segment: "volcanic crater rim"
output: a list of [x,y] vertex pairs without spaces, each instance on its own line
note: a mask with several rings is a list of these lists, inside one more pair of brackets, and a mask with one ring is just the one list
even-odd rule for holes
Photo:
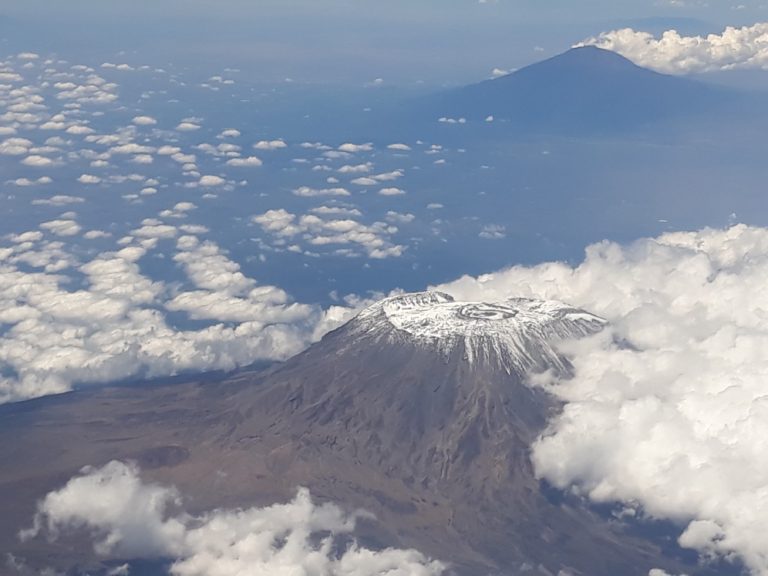
[[516,333],[520,334],[557,321],[569,322],[582,321],[604,324],[604,319],[555,301],[524,298],[511,298],[500,301],[458,301],[448,294],[431,291],[421,293],[405,294],[389,298],[380,303],[380,308],[389,324],[395,328],[416,337],[426,337],[430,338],[488,336]]

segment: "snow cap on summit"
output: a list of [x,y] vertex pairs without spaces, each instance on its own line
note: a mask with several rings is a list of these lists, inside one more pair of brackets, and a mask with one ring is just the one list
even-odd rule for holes
[[407,340],[426,347],[434,346],[443,354],[451,355],[458,347],[470,364],[483,362],[500,365],[506,372],[522,374],[535,367],[566,370],[565,360],[554,348],[556,341],[579,338],[599,332],[605,327],[606,321],[597,316],[556,301],[521,298],[512,298],[496,302],[462,302],[442,292],[428,291],[419,293],[403,294],[385,299],[363,310],[352,323],[356,332],[363,332],[394,340]]

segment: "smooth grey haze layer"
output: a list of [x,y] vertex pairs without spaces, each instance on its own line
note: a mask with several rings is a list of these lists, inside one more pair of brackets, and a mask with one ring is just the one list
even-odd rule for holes
[[717,2],[636,0],[618,3],[604,0],[535,2],[531,0],[463,0],[389,1],[311,0],[267,1],[225,0],[220,2],[168,0],[160,2],[100,2],[93,0],[78,0],[62,3],[45,0],[7,0],[0,7],[0,47],[9,53],[18,49],[57,53],[66,58],[94,58],[121,54],[128,61],[184,65],[194,69],[227,66],[238,67],[267,82],[291,78],[298,81],[362,84],[379,78],[390,84],[459,84],[488,77],[494,69],[510,70],[563,51],[573,44],[606,31],[628,27],[658,33],[672,27],[684,34],[703,34],[720,31],[727,25],[747,25],[765,19],[768,13],[762,2]]

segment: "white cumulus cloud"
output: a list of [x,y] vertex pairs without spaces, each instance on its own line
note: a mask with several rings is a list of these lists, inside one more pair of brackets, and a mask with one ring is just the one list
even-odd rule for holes
[[293,191],[294,195],[302,197],[334,196],[350,196],[350,192],[344,188],[337,187],[335,188],[317,189],[306,186],[301,186]]
[[372,143],[357,144],[351,143],[345,143],[338,147],[338,151],[349,153],[368,152],[373,150],[373,146]]
[[77,180],[79,183],[86,184],[97,184],[101,182],[101,178],[97,176],[89,174],[81,174]]
[[55,195],[49,198],[37,199],[32,201],[32,205],[35,205],[66,206],[64,205],[83,203],[85,200],[81,197],[66,195]]
[[241,157],[229,159],[226,163],[228,166],[237,167],[257,167],[262,165],[263,163],[259,158],[254,156],[253,156],[243,158]]
[[659,38],[649,33],[628,28],[605,32],[581,42],[578,46],[592,45],[619,53],[639,65],[665,73],[684,74],[708,72],[735,69],[768,69],[768,23],[757,23],[751,26],[737,27],[727,27],[722,33],[703,36],[684,36],[674,30],[667,30]]
[[199,181],[199,185],[207,187],[213,187],[220,186],[226,183],[226,181],[224,178],[214,175],[203,175]]
[[147,116],[141,115],[143,116],[137,116],[132,119],[132,123],[141,126],[151,126],[157,124],[157,120],[153,117]]
[[218,138],[235,138],[241,136],[241,132],[239,130],[235,129],[224,129],[218,136]]
[[569,302],[609,319],[613,328],[599,336],[570,346],[576,377],[560,382],[541,381],[567,404],[534,448],[533,459],[538,474],[563,490],[572,486],[596,502],[622,502],[650,516],[671,519],[687,525],[678,542],[705,555],[739,556],[756,575],[768,574],[768,452],[768,401],[765,393],[768,380],[768,291],[768,229],[739,225],[728,229],[668,234],[624,247],[606,242],[589,247],[584,262],[576,267],[554,262],[530,268],[518,267],[474,278],[466,277],[439,288],[463,299],[496,299],[514,295],[551,298]]
[[273,150],[282,149],[287,147],[287,144],[281,139],[276,140],[270,140],[272,141],[264,140],[260,141],[253,145],[254,149],[261,150]]
[[403,190],[396,187],[386,187],[388,188],[383,188],[379,190],[378,194],[385,196],[392,196],[403,195],[407,193]]
[[21,163],[27,166],[34,167],[48,167],[54,164],[53,160],[47,157],[33,154],[28,156],[21,161]]
[[176,131],[186,132],[195,131],[201,128],[201,126],[193,122],[185,121],[180,123],[176,127]]
[[78,234],[82,229],[76,221],[69,219],[58,219],[45,222],[40,225],[41,228],[49,231],[55,235],[60,236],[73,236]]
[[315,505],[308,490],[301,488],[292,501],[267,507],[235,510],[218,510],[199,516],[188,515],[181,508],[181,497],[175,488],[142,481],[139,471],[134,465],[113,461],[100,468],[85,468],[61,489],[51,492],[39,503],[33,526],[20,534],[26,540],[44,535],[54,539],[61,539],[74,529],[85,528],[93,534],[95,552],[102,556],[129,559],[167,557],[174,560],[169,572],[174,576],[265,576],[277,574],[300,574],[308,576],[436,576],[445,572],[446,566],[412,549],[370,550],[356,543],[344,544],[344,536],[353,536],[357,518],[368,515],[362,512],[348,514],[333,504]]

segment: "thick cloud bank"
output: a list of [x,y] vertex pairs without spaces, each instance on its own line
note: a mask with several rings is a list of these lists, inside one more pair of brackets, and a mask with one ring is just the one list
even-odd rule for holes
[[181,498],[175,489],[155,484],[143,483],[135,466],[114,461],[99,469],[86,468],[59,490],[49,493],[40,503],[33,527],[21,533],[21,538],[28,539],[45,534],[56,539],[76,530],[87,530],[93,534],[95,552],[104,557],[117,556],[123,559],[165,557],[175,559],[169,573],[175,576],[271,576],[278,574],[301,574],[307,576],[437,576],[446,568],[439,562],[430,560],[415,550],[390,549],[375,551],[353,544],[344,547],[340,538],[353,534],[358,514],[349,515],[331,504],[315,505],[306,489],[300,489],[294,500],[289,503],[243,510],[218,510],[200,517],[191,516],[181,510]]
[[606,242],[591,246],[578,267],[553,262],[530,268],[518,267],[476,278],[466,277],[439,288],[463,299],[491,299],[515,295],[559,299],[601,315],[611,321],[613,330],[571,346],[577,376],[565,382],[542,382],[566,402],[563,412],[534,447],[533,458],[538,474],[562,489],[573,487],[596,502],[622,502],[642,515],[676,520],[684,526],[679,544],[711,556],[741,558],[755,574],[768,574],[768,292],[768,229],[736,226],[729,229],[669,234],[625,247]]
[[768,69],[768,23],[758,23],[751,26],[737,27],[728,27],[720,34],[710,34],[706,36],[681,36],[676,30],[667,30],[658,39],[649,33],[628,28],[610,31],[584,41],[579,46],[592,45],[619,53],[641,66],[672,74],[687,74],[736,69]]

